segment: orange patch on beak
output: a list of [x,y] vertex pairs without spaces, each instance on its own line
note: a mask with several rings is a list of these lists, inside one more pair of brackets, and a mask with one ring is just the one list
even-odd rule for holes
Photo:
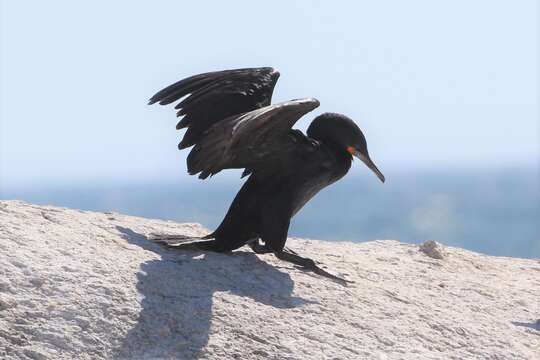
[[348,146],[346,150],[352,155],[355,155],[353,154],[357,151],[356,150],[354,147],[350,146]]

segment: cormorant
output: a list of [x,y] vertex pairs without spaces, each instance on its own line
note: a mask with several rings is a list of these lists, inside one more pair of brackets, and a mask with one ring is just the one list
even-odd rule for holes
[[319,101],[313,98],[297,99],[271,105],[272,93],[280,73],[272,67],[261,67],[209,72],[189,77],[173,84],[158,92],[149,100],[149,104],[157,103],[165,105],[181,100],[175,107],[178,117],[182,117],[175,128],[187,130],[178,146],[180,150],[193,146],[187,158],[187,167],[190,175],[199,174],[199,178],[204,179],[226,169],[245,169],[241,177],[249,176],[233,201],[223,221],[214,232],[201,238],[191,239],[178,236],[159,236],[154,240],[160,240],[171,246],[188,247],[219,252],[228,252],[247,244],[257,253],[273,253],[279,258],[341,282],[346,282],[318,267],[313,260],[302,257],[285,247],[291,218],[320,190],[343,177],[348,172],[354,155],[363,162],[384,182],[385,178],[372,161],[369,156],[365,137],[359,127],[348,117],[334,113],[325,113],[315,118],[307,130],[307,136],[292,127],[301,117],[319,106]]

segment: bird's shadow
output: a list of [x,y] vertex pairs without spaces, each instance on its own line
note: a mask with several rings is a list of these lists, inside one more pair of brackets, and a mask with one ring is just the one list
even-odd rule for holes
[[524,322],[512,321],[512,324],[516,326],[529,328],[531,329],[540,331],[540,319],[534,322],[529,322],[531,323]]
[[256,302],[277,308],[291,308],[317,302],[292,296],[294,283],[289,275],[262,261],[254,253],[238,251],[229,254],[205,253],[198,251],[172,250],[152,242],[144,235],[122,227],[116,227],[121,235],[130,243],[161,255],[161,260],[151,260],[141,264],[137,277],[137,290],[144,297],[141,303],[142,309],[133,328],[129,331],[117,350],[116,357],[121,359],[128,358],[197,358],[201,356],[208,341],[212,321],[230,321],[235,318],[229,314],[213,314],[213,297],[219,292],[228,292],[226,301],[230,301],[230,294],[251,299]]

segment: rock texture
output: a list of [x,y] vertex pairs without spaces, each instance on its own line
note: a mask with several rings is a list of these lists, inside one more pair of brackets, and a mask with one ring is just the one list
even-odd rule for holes
[[[146,219],[111,213],[98,213],[29,204],[17,201],[1,201],[0,206],[0,359],[15,359],[312,359],[540,359],[540,261],[486,256],[460,249],[431,244],[423,247],[391,241],[376,241],[360,244],[289,239],[290,247],[327,265],[329,270],[356,282],[345,287],[278,261],[271,255],[258,256],[244,248],[229,255],[169,250],[147,240],[146,235],[153,233],[200,235],[207,231],[199,225]],[[434,249],[445,256],[427,256]]]

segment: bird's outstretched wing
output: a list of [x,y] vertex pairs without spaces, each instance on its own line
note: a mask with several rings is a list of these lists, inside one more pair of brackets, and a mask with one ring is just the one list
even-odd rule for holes
[[319,106],[319,101],[313,98],[305,98],[280,103],[268,106],[246,113],[229,117],[218,122],[205,132],[203,137],[194,147],[187,158],[188,172],[192,175],[200,173],[199,177],[203,179],[224,169],[245,168],[244,174],[263,168],[280,161],[283,153],[293,143],[291,128],[303,115]]
[[250,68],[212,72],[196,75],[182,80],[165,88],[157,93],[149,100],[149,104],[158,103],[162,105],[167,105],[182,99],[175,107],[178,117],[184,116],[177,125],[177,129],[188,128],[182,140],[178,146],[182,149],[197,144],[203,137],[205,132],[214,124],[230,116],[247,112],[270,105],[273,91],[279,75],[278,71],[270,67]]
[[157,103],[166,105],[182,99],[175,107],[178,111],[176,116],[184,116],[177,125],[177,129],[188,128],[179,146],[180,150],[195,145],[187,159],[188,173],[197,174],[203,179],[227,168],[246,168],[244,175],[272,164],[276,167],[282,155],[291,144],[290,130],[293,125],[306,113],[319,106],[319,102],[315,99],[309,98],[301,99],[270,105],[274,87],[279,76],[279,72],[269,67],[219,71],[201,74],[184,79],[158,92],[150,99],[149,104]]

